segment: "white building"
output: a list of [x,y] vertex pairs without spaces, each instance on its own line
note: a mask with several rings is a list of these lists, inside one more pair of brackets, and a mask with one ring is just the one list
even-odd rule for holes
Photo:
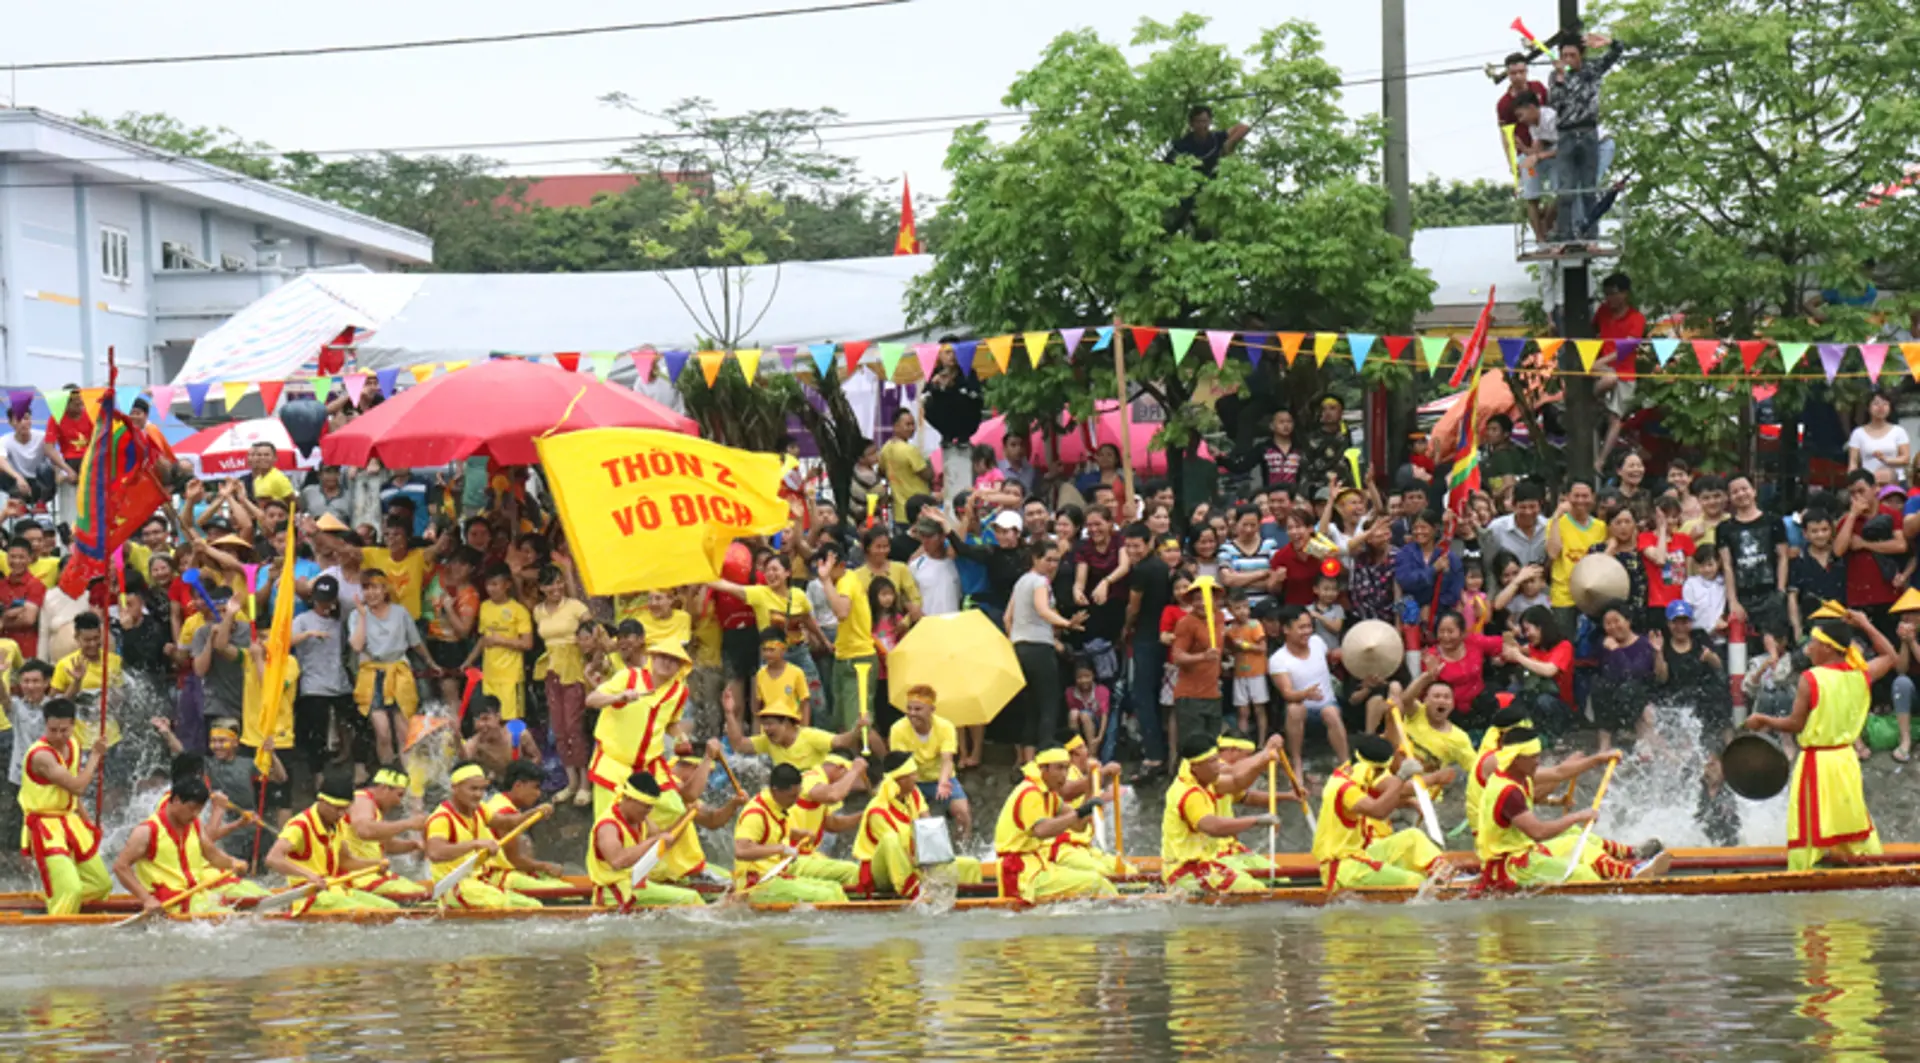
[[174,156],[44,111],[0,109],[0,386],[52,388],[67,383],[103,385],[108,347],[115,348],[123,386],[172,380],[195,340],[298,274],[318,270],[387,272],[432,263],[432,241],[418,233],[202,162]]

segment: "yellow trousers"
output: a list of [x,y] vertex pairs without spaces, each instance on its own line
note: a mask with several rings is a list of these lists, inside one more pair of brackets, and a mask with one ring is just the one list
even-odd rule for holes
[[[917,896],[919,884],[919,870],[908,853],[900,834],[891,834],[881,840],[871,860],[862,865],[856,880],[862,887],[876,893],[888,893],[903,896]],[[983,883],[986,871],[979,860],[971,857],[957,857],[950,866],[958,883],[963,885]]]
[[331,887],[314,894],[305,910],[311,912],[377,911],[398,909],[399,905],[393,901],[366,891],[343,887]]
[[[1406,828],[1375,842],[1356,857],[1337,860],[1321,866],[1322,884],[1337,888],[1372,886],[1418,887],[1424,883],[1427,871],[1441,853],[1424,832],[1416,828]],[[1329,882],[1329,868],[1333,878]]]
[[[440,907],[495,910],[514,908],[539,908],[544,906],[541,901],[510,890],[504,890],[480,880],[475,876],[470,876],[440,898]],[[392,905],[383,900],[383,904]]]
[[842,885],[836,882],[812,878],[783,876],[762,882],[746,891],[747,898],[754,903],[805,903],[809,904],[840,903],[847,901]]
[[1111,854],[1086,846],[1063,846],[1056,854],[1053,860],[1054,866],[1078,871],[1090,872],[1110,879],[1120,874],[1117,859]]
[[695,890],[647,880],[640,889],[634,890],[628,880],[623,879],[617,883],[595,887],[593,900],[596,905],[604,907],[637,907],[646,908],[669,907],[695,907],[705,905],[705,899]]
[[859,865],[852,862],[834,859],[813,854],[807,854],[795,858],[789,866],[791,877],[833,883],[843,887],[856,884],[859,879]]
[[41,863],[41,872],[46,888],[43,892],[49,915],[77,915],[84,904],[105,899],[112,891],[112,880],[102,858],[97,853],[89,859],[78,863],[69,855],[51,855],[44,857]]

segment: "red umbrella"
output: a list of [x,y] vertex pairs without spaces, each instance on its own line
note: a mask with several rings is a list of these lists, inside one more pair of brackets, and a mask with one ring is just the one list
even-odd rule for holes
[[174,454],[194,465],[202,478],[229,478],[248,473],[251,447],[262,442],[272,444],[276,452],[276,468],[288,471],[301,467],[299,456],[285,427],[278,418],[263,418],[212,426],[195,433],[174,446]]
[[531,465],[538,461],[533,439],[560,424],[562,431],[602,427],[654,428],[692,435],[699,431],[692,421],[639,394],[578,374],[518,359],[499,359],[431,379],[381,404],[322,441],[324,462],[359,467],[376,457],[390,469],[446,465],[480,453],[503,465]]

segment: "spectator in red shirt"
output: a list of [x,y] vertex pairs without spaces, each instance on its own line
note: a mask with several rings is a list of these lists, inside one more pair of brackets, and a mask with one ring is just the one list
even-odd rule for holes
[[[1601,372],[1594,382],[1595,398],[1602,403],[1609,417],[1606,433],[1597,458],[1598,467],[1605,468],[1608,456],[1617,443],[1623,421],[1633,413],[1635,348],[1622,356],[1609,342],[1602,351],[1616,356],[1601,363]],[[1631,280],[1625,273],[1613,273],[1602,282],[1603,303],[1595,312],[1593,323],[1594,335],[1603,340],[1644,339],[1647,327],[1645,316],[1631,305]]]
[[1640,532],[1637,544],[1646,573],[1648,617],[1656,613],[1664,620],[1666,605],[1682,598],[1682,589],[1688,573],[1688,560],[1694,552],[1695,544],[1691,537],[1679,531],[1681,520],[1681,508],[1678,499],[1670,494],[1661,496],[1655,507],[1654,530]]
[[1836,529],[1834,552],[1846,557],[1846,605],[1862,610],[1879,622],[1885,619],[1887,608],[1898,599],[1906,578],[1894,578],[1908,549],[1902,527],[1903,491],[1897,486],[1878,487],[1871,472],[1856,470],[1848,476],[1849,511]]
[[82,457],[93,432],[93,424],[77,386],[69,385],[67,389],[67,402],[61,417],[57,419],[50,417],[46,427],[46,439],[53,443],[66,461],[76,466]]
[[1267,592],[1279,598],[1285,605],[1305,607],[1314,603],[1314,586],[1320,571],[1320,561],[1307,553],[1314,529],[1307,518],[1295,511],[1289,511],[1286,518],[1287,541],[1274,551],[1270,559],[1271,576]]
[[0,582],[0,636],[12,639],[18,646],[23,657],[30,659],[36,656],[38,648],[38,618],[47,588],[30,570],[33,559],[33,546],[24,538],[15,537],[6,545],[8,576]]

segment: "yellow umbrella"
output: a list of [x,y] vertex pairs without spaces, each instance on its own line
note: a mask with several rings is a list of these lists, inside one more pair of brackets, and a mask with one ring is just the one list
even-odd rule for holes
[[1010,641],[977,609],[923,619],[905,636],[887,658],[889,700],[896,708],[905,709],[909,689],[923,683],[937,691],[937,714],[957,726],[983,725],[991,721],[1024,685],[1023,674]]

